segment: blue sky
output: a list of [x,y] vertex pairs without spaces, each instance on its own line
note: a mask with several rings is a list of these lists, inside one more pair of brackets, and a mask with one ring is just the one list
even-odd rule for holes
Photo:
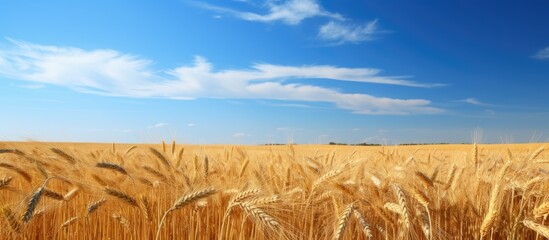
[[541,1],[369,1],[259,0],[209,1],[55,1],[2,1],[0,11],[0,100],[3,110],[0,116],[0,140],[80,141],[107,142],[157,142],[163,139],[196,144],[221,143],[259,144],[272,142],[323,143],[331,141],[353,143],[364,142],[394,144],[416,142],[471,142],[474,129],[483,129],[480,141],[490,143],[548,141],[549,137],[549,18],[549,3]]

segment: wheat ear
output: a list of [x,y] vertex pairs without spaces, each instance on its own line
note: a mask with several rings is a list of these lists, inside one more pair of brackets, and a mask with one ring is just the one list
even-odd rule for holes
[[4,178],[0,179],[0,189],[4,188],[5,187],[12,181],[13,177],[9,176],[5,177],[7,176],[3,177]]
[[34,162],[34,163],[36,167],[39,172],[44,178],[45,179],[46,179],[50,176],[49,175],[46,169],[43,167],[41,162],[37,161]]
[[408,209],[406,202],[406,198],[404,193],[402,189],[398,185],[394,185],[395,192],[396,192],[400,207],[401,207],[403,221],[405,226],[407,230],[408,229],[410,228],[410,222],[409,218]]
[[3,215],[5,219],[8,223],[10,227],[13,231],[18,233],[20,231],[21,225],[15,216],[15,213],[8,207],[4,207],[2,210]]
[[43,194],[46,197],[57,200],[64,200],[63,194],[62,196],[61,194],[54,191],[48,189],[44,189]]
[[126,175],[128,174],[126,170],[121,166],[117,164],[108,162],[97,162],[95,166],[99,168],[109,169],[123,174]]
[[533,212],[535,218],[539,218],[547,216],[548,213],[549,215],[549,201],[543,203],[534,209]]
[[358,209],[354,209],[354,211],[353,212],[355,217],[358,221],[360,225],[365,236],[369,239],[373,238],[372,232],[370,228],[370,226],[363,215]]
[[203,176],[205,180],[207,179],[209,172],[209,161],[208,156],[205,156],[203,164]]
[[146,197],[147,196],[141,195],[140,199],[143,207],[143,212],[146,219],[150,221],[151,219],[152,221],[152,208],[150,203]]
[[123,192],[112,188],[106,187],[104,190],[107,194],[117,198],[125,202],[130,205],[137,207],[138,207],[137,201],[129,195]]
[[24,222],[28,222],[32,217],[33,213],[43,194],[46,185],[49,179],[46,179],[42,186],[39,189],[35,191],[29,200],[27,204],[27,207],[22,219]]
[[543,146],[539,148],[531,154],[529,158],[529,162],[534,160],[545,150],[545,146]]
[[280,229],[280,223],[273,217],[262,209],[252,203],[248,202],[244,202],[239,204],[242,208],[247,214],[249,216],[254,220],[261,223],[272,230],[276,231]]
[[485,216],[481,225],[480,232],[480,238],[484,238],[493,225],[497,219],[499,208],[499,203],[498,198],[499,194],[499,190],[501,186],[501,182],[506,171],[510,166],[512,162],[507,162],[500,170],[496,178],[496,182],[492,190],[490,197],[489,205],[487,214]]
[[151,167],[145,165],[144,167],[143,165],[143,169],[151,174],[155,176],[161,180],[165,182],[167,182],[168,178],[163,174],[156,170]]
[[69,201],[79,192],[80,188],[76,187],[75,187],[64,195],[63,198],[64,201]]
[[424,173],[420,171],[416,171],[415,174],[425,186],[433,187],[433,181]]
[[25,154],[21,151],[17,149],[0,149],[0,154],[7,153],[15,154],[21,156]]
[[212,187],[210,187],[205,189],[188,194],[184,195],[175,202],[172,207],[165,212],[158,226],[158,229],[156,234],[156,238],[158,240],[161,228],[163,224],[169,213],[178,209],[180,209],[189,204],[199,199],[207,197],[215,193],[215,189]]
[[239,174],[240,179],[244,174],[250,162],[250,161],[248,158],[241,168]]
[[177,161],[176,162],[176,168],[179,168],[181,164],[182,158],[184,152],[184,148],[180,148],[178,151],[177,155],[176,156]]
[[529,220],[524,220],[523,223],[524,225],[532,230],[545,237],[545,238],[549,238],[549,228],[545,226],[534,222]]
[[128,155],[131,151],[137,148],[138,147],[134,145],[132,146],[125,151],[123,155],[124,156]]
[[73,217],[63,223],[60,228],[60,229],[65,228],[76,222],[77,219],[78,221],[79,217]]
[[102,199],[95,202],[93,202],[88,206],[87,210],[87,214],[88,216],[94,212],[100,207],[107,201],[106,199]]
[[76,163],[76,159],[72,156],[68,154],[62,150],[57,148],[50,148],[51,151],[65,160],[71,164],[75,165],[74,164]]
[[6,163],[0,163],[0,167],[10,170],[11,170],[22,176],[28,183],[32,182],[32,179],[29,173],[28,173],[22,169],[16,166]]
[[165,156],[160,152],[154,148],[150,147],[149,149],[151,153],[161,161],[166,167],[166,168],[170,169],[171,167],[170,163],[169,162]]
[[222,221],[220,239],[223,239],[224,229],[225,223],[227,219],[230,215],[232,211],[233,208],[238,205],[242,201],[259,193],[261,191],[258,189],[248,189],[250,190],[241,191],[235,195],[231,201],[229,201],[228,206],[224,214],[224,217]]
[[339,219],[339,222],[334,235],[334,240],[338,240],[342,238],[345,230],[354,208],[354,203],[350,203],[345,209],[341,215]]

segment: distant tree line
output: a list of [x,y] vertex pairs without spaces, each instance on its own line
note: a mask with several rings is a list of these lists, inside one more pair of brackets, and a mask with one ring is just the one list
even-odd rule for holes
[[[353,144],[334,142],[329,142],[328,145],[332,145],[351,146],[382,146],[382,144],[372,143],[359,143]],[[452,143],[447,143],[444,142],[440,143],[409,143],[397,144],[397,146],[405,146],[424,145],[443,145],[454,144]],[[281,143],[268,143],[262,145],[267,146],[274,146],[287,145],[289,144]],[[470,144],[468,143],[454,143],[457,144]],[[298,145],[294,143],[289,145]]]
[[381,146],[381,144],[364,143],[350,144],[345,143],[329,142],[329,145],[338,145],[355,146]]

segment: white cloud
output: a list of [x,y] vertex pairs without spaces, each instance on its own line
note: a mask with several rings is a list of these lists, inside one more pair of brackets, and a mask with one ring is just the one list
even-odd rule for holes
[[[0,76],[41,84],[48,84],[66,87],[79,92],[115,96],[142,98],[192,99],[199,98],[236,99],[260,99],[290,101],[333,103],[336,107],[360,114],[414,114],[437,113],[443,111],[430,106],[431,102],[424,99],[400,99],[374,96],[362,93],[346,93],[333,89],[312,85],[315,78],[342,81],[396,85],[415,87],[435,87],[441,84],[426,84],[407,80],[403,77],[380,76],[380,69],[368,68],[346,68],[328,65],[288,66],[268,64],[256,64],[247,69],[214,71],[212,64],[202,57],[196,57],[193,65],[179,67],[164,71],[157,71],[152,69],[150,60],[112,50],[84,50],[78,48],[47,46],[21,42],[11,40],[14,45],[12,49],[0,49],[0,58],[4,60],[0,66]],[[303,83],[284,83],[288,79],[301,79]]]
[[10,86],[19,87],[19,88],[34,89],[40,89],[45,88],[45,85],[41,84],[21,84],[23,85],[10,84]]
[[316,0],[288,0],[281,3],[278,1],[269,1],[264,5],[268,12],[264,14],[251,12],[245,12],[223,7],[216,6],[201,2],[196,3],[198,6],[215,11],[230,14],[242,19],[249,21],[264,22],[274,22],[279,21],[291,25],[296,25],[301,23],[304,19],[316,17],[326,17],[341,20],[345,19],[340,14],[328,12],[329,11],[324,10]]
[[146,127],[150,129],[153,128],[161,128],[167,126],[167,124],[165,123],[159,123]]
[[280,107],[299,108],[317,108],[310,105],[305,104],[293,103],[279,103],[276,101],[257,101],[257,103],[268,106],[276,107]]
[[539,50],[534,56],[533,54],[533,58],[540,59],[540,60],[549,59],[549,47],[546,47],[546,48]]
[[491,106],[491,104],[484,103],[475,98],[465,98],[467,99],[458,100],[458,102],[461,102],[470,104],[480,106]]
[[490,109],[486,109],[485,111],[488,115],[495,116],[496,115],[496,111]]
[[239,138],[243,137],[247,137],[251,136],[250,134],[242,133],[243,132],[240,132],[233,134],[233,137]]
[[189,123],[188,122],[187,127],[193,127],[197,125],[193,123]]
[[347,42],[356,43],[375,39],[373,38],[377,33],[377,24],[378,20],[377,19],[362,25],[353,25],[348,23],[331,21],[326,24],[321,26],[319,30],[318,36],[322,39],[332,41],[338,44],[342,44]]

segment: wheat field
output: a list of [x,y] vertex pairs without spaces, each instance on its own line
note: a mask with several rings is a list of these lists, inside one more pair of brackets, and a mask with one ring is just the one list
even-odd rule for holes
[[316,145],[256,146],[198,146],[167,143],[151,145],[53,143],[27,142],[23,143],[0,143],[0,239],[541,239],[549,236],[546,218],[549,212],[548,176],[549,170],[549,154],[545,154],[543,144],[492,145],[452,145],[361,147]]

